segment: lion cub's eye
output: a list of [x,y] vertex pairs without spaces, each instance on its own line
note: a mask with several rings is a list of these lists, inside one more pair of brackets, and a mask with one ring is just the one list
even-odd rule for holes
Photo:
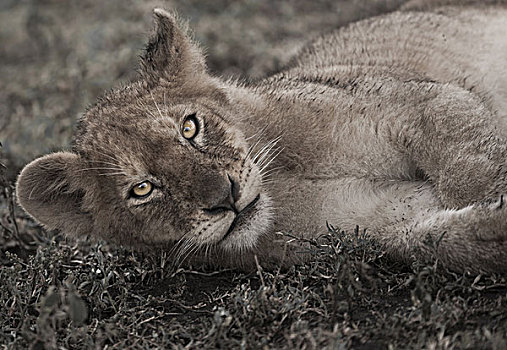
[[137,198],[143,198],[148,196],[153,190],[153,185],[150,181],[145,181],[138,184],[137,184],[131,189],[130,193],[132,197]]
[[182,129],[182,133],[183,137],[189,140],[193,139],[198,133],[199,129],[199,124],[197,119],[195,113],[194,114],[187,116],[183,124]]

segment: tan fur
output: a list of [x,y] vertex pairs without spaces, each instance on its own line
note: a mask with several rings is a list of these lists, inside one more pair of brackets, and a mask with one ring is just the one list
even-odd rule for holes
[[[507,272],[507,208],[500,197],[507,192],[507,37],[507,8],[496,0],[474,6],[473,2],[446,1],[412,2],[402,11],[354,23],[311,42],[282,72],[257,83],[245,85],[209,76],[201,52],[169,12],[154,10],[157,28],[141,61],[140,79],[106,95],[81,118],[72,152],[52,153],[28,164],[19,176],[17,185],[18,201],[28,213],[48,228],[76,235],[90,234],[132,246],[173,246],[177,260],[190,256],[219,265],[250,267],[256,254],[264,265],[279,265],[301,260],[295,247],[276,232],[288,232],[310,238],[325,232],[325,221],[350,232],[358,225],[395,257],[406,260],[414,256],[424,261],[437,258],[454,271]],[[191,143],[181,135],[183,119],[194,113],[202,128]],[[132,185],[147,180],[156,185],[152,195],[144,199],[128,198]],[[437,242],[436,257],[434,247],[428,241]],[[234,220],[236,228],[227,234]]]

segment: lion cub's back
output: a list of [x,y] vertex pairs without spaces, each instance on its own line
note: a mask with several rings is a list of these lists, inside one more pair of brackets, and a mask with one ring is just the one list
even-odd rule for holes
[[484,7],[446,7],[430,12],[397,12],[354,23],[316,40],[307,47],[296,60],[296,66],[303,66],[306,71],[334,71],[325,68],[336,67],[343,67],[344,77],[351,72],[351,67],[361,67],[363,74],[390,76],[406,79],[419,79],[430,80],[444,83],[452,82],[488,98],[491,109],[502,115],[507,115],[507,5]]

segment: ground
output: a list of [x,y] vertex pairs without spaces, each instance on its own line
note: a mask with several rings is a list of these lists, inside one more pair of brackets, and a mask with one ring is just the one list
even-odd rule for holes
[[69,148],[75,119],[103,92],[135,76],[136,61],[151,26],[151,9],[157,5],[176,10],[189,21],[196,38],[206,49],[212,73],[249,80],[258,79],[280,68],[306,40],[350,21],[392,9],[401,1],[302,1],[274,2],[266,0],[218,1],[90,1],[68,2],[52,0],[25,2],[6,0],[0,2],[0,139],[3,145],[2,169],[0,173],[0,346],[13,349],[78,348],[285,348],[387,349],[392,348],[465,349],[507,349],[507,290],[505,277],[458,275],[445,270],[437,262],[428,266],[415,263],[401,264],[391,260],[360,231],[344,233],[330,226],[319,241],[309,242],[315,257],[309,264],[278,271],[258,270],[250,274],[233,271],[202,270],[198,267],[182,269],[174,266],[164,252],[141,253],[99,242],[68,240],[54,232],[45,232],[17,207],[13,198],[13,182],[21,167],[35,157],[53,150]]

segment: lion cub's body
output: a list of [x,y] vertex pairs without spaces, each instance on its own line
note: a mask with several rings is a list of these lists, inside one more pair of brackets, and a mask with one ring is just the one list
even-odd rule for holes
[[[434,253],[427,240],[439,241],[436,256],[451,268],[458,270],[507,272],[507,212],[500,197],[507,192],[506,144],[507,126],[507,7],[503,5],[472,6],[436,7],[430,12],[399,12],[354,23],[310,43],[284,71],[255,84],[245,86],[212,78],[206,73],[202,56],[195,45],[175,25],[172,16],[161,10],[154,11],[159,25],[142,61],[141,79],[107,96],[85,115],[77,132],[74,153],[58,153],[36,160],[24,169],[18,182],[18,198],[23,207],[46,226],[77,234],[92,233],[132,245],[175,244],[181,257],[195,252],[219,264],[248,265],[255,253],[268,263],[297,260],[275,233],[280,231],[313,238],[324,231],[326,221],[345,230],[364,229],[390,253],[404,259],[414,256],[424,260]],[[145,180],[152,182],[157,190],[147,200],[132,199],[128,194],[132,185]],[[181,122],[190,115],[200,123],[199,135],[188,142],[180,134]],[[39,183],[49,183],[48,189],[38,190]]]

